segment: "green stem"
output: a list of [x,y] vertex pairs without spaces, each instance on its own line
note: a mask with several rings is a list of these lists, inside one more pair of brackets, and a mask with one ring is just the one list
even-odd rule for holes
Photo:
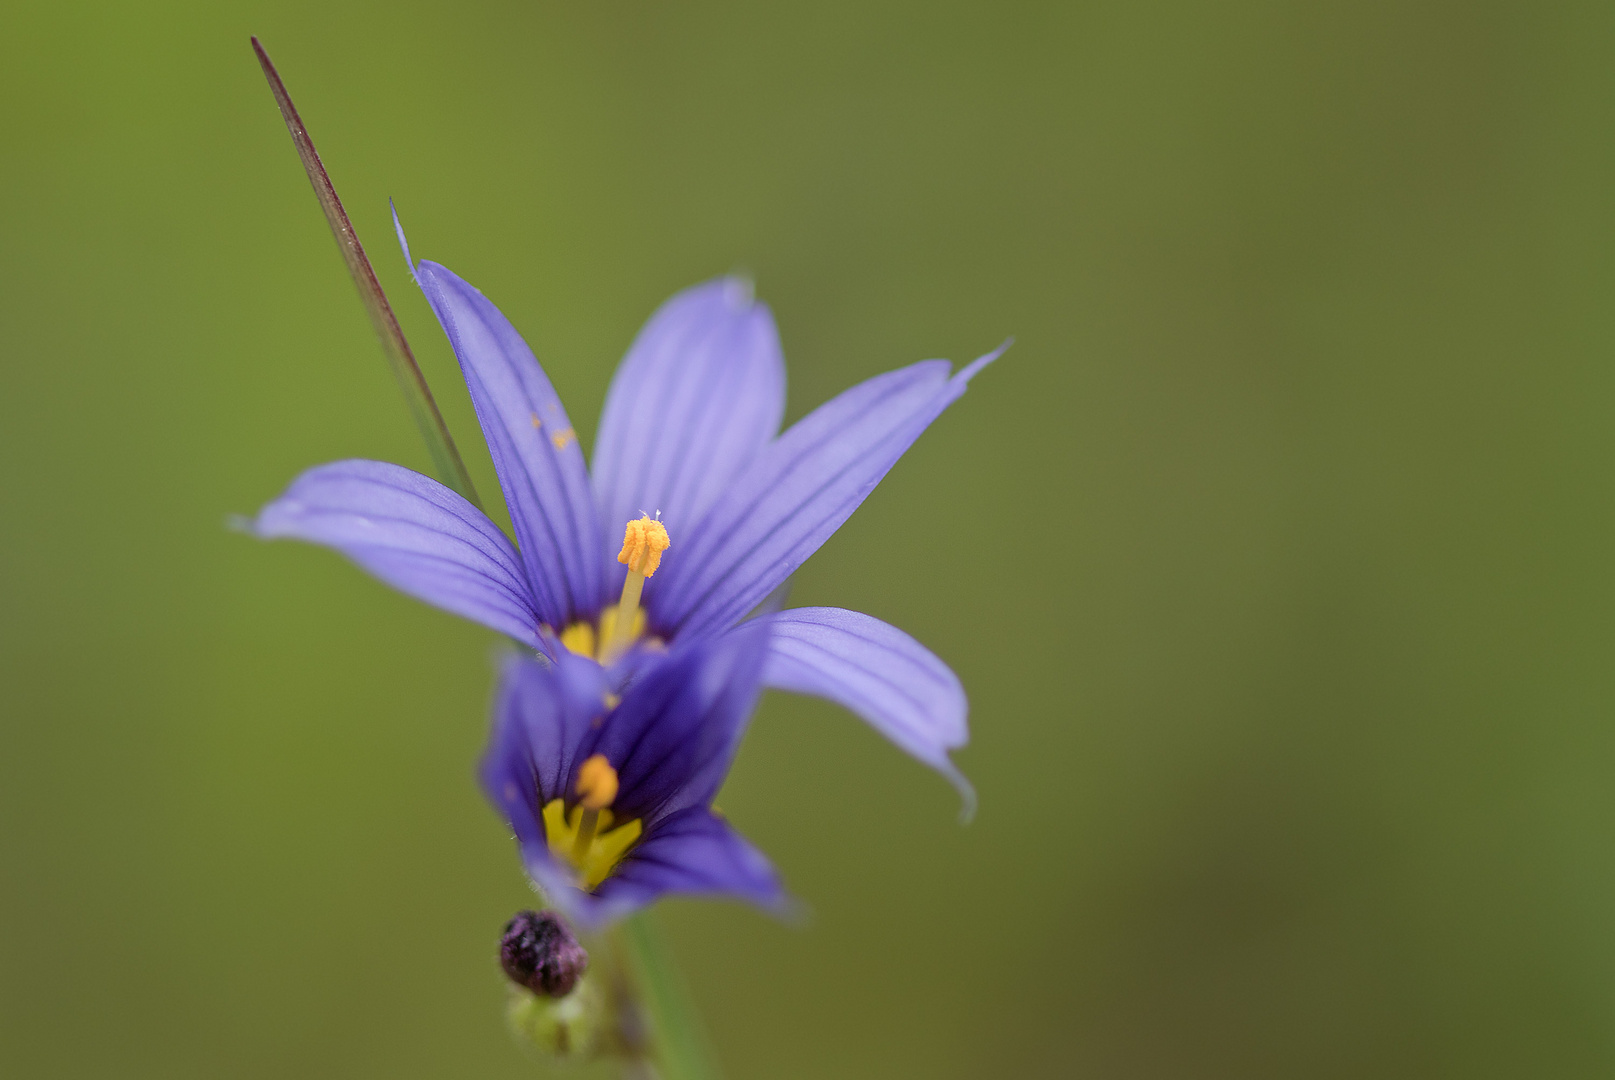
[[[686,986],[652,912],[643,911],[623,923],[617,935],[637,993],[638,1005],[644,1010],[649,1036],[645,1053],[661,1080],[719,1080],[720,1075]],[[643,1077],[643,1061],[629,1064],[624,1077]]]
[[431,456],[439,478],[480,509],[480,502],[468,473],[427,384],[303,122],[279,74],[256,37],[252,37],[252,45],[340,251]]

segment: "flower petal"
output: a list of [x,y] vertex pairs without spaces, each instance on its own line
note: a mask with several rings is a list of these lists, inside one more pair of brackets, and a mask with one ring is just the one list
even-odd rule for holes
[[729,633],[680,649],[650,670],[624,692],[621,703],[583,744],[580,760],[599,753],[617,770],[620,788],[612,807],[619,817],[643,819],[648,830],[664,817],[691,806],[708,804],[726,775],[759,693],[770,628],[758,619]]
[[563,651],[548,668],[530,657],[512,656],[504,661],[496,694],[490,740],[479,767],[479,778],[486,796],[513,829],[527,874],[557,903],[581,894],[575,887],[571,870],[559,864],[550,853],[541,814],[548,801],[565,796],[591,721],[603,712],[603,674],[599,666]]
[[579,921],[590,927],[617,919],[667,894],[734,897],[778,912],[787,911],[788,899],[778,875],[767,858],[722,819],[704,806],[695,806],[663,820],[622,862],[581,906]]
[[[777,433],[784,409],[785,370],[775,325],[767,305],[753,300],[749,282],[726,277],[687,289],[664,304],[645,325],[619,366],[606,399],[593,457],[593,479],[606,543],[620,536],[624,523],[642,512],[660,511],[675,539],[697,520],[718,495]],[[615,570],[617,584],[625,571]]]
[[537,647],[538,620],[526,575],[507,536],[472,504],[439,482],[395,464],[356,459],[319,466],[300,475],[282,496],[265,506],[247,528],[260,538],[296,538],[335,548],[377,577],[404,592]]
[[583,456],[575,433],[555,391],[525,342],[505,317],[480,292],[440,265],[424,260],[416,265],[417,279],[449,339],[459,361],[505,497],[534,596],[534,605],[544,622],[559,629],[578,617],[592,617],[600,606],[604,588],[602,546]]
[[665,634],[713,634],[741,618],[809,557],[850,515],[927,426],[964,391],[970,379],[1002,352],[1001,348],[978,359],[951,377],[947,361],[925,361],[872,378],[831,400],[788,429],[729,488],[681,546],[664,559],[661,572],[646,585],[645,602],[654,625]]
[[[561,650],[554,661],[544,662],[527,656],[511,655],[502,664],[495,700],[489,748],[485,753],[481,770],[484,790],[493,803],[509,811],[518,798],[536,811],[552,799],[569,797],[574,766],[582,759],[578,752],[590,732],[592,723],[604,714],[606,685],[602,668],[590,661]],[[513,793],[504,786],[514,779],[519,790]]]
[[970,784],[950,761],[948,752],[968,742],[966,695],[958,678],[945,663],[908,634],[869,615],[829,607],[789,609],[759,618],[773,629],[763,681],[767,687],[828,698],[854,712],[907,753],[942,773],[960,791],[965,819],[974,814],[975,796]]

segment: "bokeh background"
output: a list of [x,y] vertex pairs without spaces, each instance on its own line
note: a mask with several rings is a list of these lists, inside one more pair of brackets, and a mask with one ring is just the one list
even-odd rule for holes
[[981,791],[979,819],[961,829],[949,787],[826,703],[769,695],[721,801],[814,911],[798,928],[729,905],[668,904],[663,916],[730,1077],[1596,1077],[1615,1072],[1615,13],[1610,4],[1399,2],[751,3],[14,3],[0,15],[0,1074],[19,1077],[524,1077],[538,1073],[503,1031],[495,937],[527,896],[504,828],[474,790],[494,636],[394,594],[324,550],[254,541],[225,530],[309,465],[349,455],[428,466],[247,45],[259,33],[289,82],[485,493],[496,489],[448,348],[391,245],[386,198],[397,199],[417,255],[445,262],[502,305],[545,363],[588,444],[611,371],[642,320],[675,289],[735,268],[752,273],[783,328],[792,419],[858,379],[928,356],[966,361],[1013,333],[1018,342],[923,439],[797,579],[794,603],[856,606],[905,627],[954,665],[972,693],[974,742],[958,758]]

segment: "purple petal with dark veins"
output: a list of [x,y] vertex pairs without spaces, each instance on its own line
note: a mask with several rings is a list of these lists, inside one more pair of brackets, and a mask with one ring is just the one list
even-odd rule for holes
[[950,377],[947,361],[925,361],[872,378],[831,400],[784,432],[728,489],[677,550],[668,553],[657,576],[647,582],[644,599],[653,625],[665,634],[700,635],[716,632],[740,619],[809,557],[849,516],[932,421],[964,391],[970,379],[1003,351],[1003,347],[978,359]]
[[773,630],[763,679],[767,687],[828,698],[855,713],[907,753],[942,773],[958,789],[963,800],[962,816],[967,819],[975,812],[974,790],[949,759],[948,752],[967,743],[967,699],[959,679],[948,666],[906,632],[860,612],[828,607],[790,609],[758,618]]
[[527,576],[509,539],[481,511],[439,482],[395,464],[356,459],[319,466],[300,475],[282,496],[265,506],[249,528],[259,538],[296,538],[335,548],[377,577],[412,596],[538,647],[538,617],[530,592]]
[[580,746],[593,720],[603,713],[604,676],[598,665],[563,652],[550,667],[528,657],[511,656],[503,663],[496,695],[489,743],[479,767],[479,778],[485,794],[513,829],[527,874],[559,905],[578,895],[571,869],[558,862],[549,851],[541,810],[551,799],[567,797]]
[[593,478],[613,583],[619,588],[625,570],[613,564],[624,523],[640,514],[659,511],[677,545],[682,531],[694,524],[728,484],[777,433],[784,409],[786,370],[769,307],[753,299],[748,281],[726,277],[687,289],[664,304],[645,325],[619,366],[607,395],[593,457]]
[[422,260],[416,267],[417,280],[442,325],[460,362],[510,513],[537,610],[544,622],[559,629],[578,617],[592,617],[600,607],[604,586],[603,546],[578,438],[551,384],[525,342],[495,306],[477,290],[439,264]]
[[[479,771],[483,790],[515,832],[525,870],[553,904],[587,928],[603,925],[667,892],[732,895],[764,905],[779,905],[783,895],[769,862],[714,815],[707,805],[725,774],[757,694],[769,631],[765,625],[752,624],[673,654],[626,690],[621,705],[602,720],[606,673],[592,662],[563,653],[550,667],[523,656],[507,660],[501,673],[490,740]],[[618,821],[641,820],[642,838],[593,895],[579,890],[573,871],[550,852],[542,819],[543,807],[554,798],[573,799],[578,765],[600,752],[619,770],[620,788],[611,808]]]
[[579,761],[599,753],[618,771],[619,790],[612,808],[620,817],[645,819],[647,830],[663,817],[710,801],[726,775],[759,694],[770,628],[758,619],[724,635],[693,644],[655,665],[624,692],[621,703],[581,747]]
[[626,857],[590,898],[585,896],[580,921],[593,927],[622,917],[666,894],[737,898],[782,913],[789,904],[780,879],[768,859],[721,818],[704,806],[694,806],[661,821]]
[[549,663],[524,656],[512,656],[503,661],[496,696],[490,745],[482,766],[483,785],[490,799],[502,807],[511,795],[493,782],[496,777],[502,783],[514,759],[532,776],[532,794],[540,808],[554,798],[571,798],[570,784],[577,763],[583,759],[577,753],[590,734],[591,725],[605,715],[606,674],[597,664],[563,650]]
[[[553,750],[542,758],[531,742],[532,731],[547,724],[563,732],[567,721],[562,683],[523,678],[524,672],[514,661],[506,661],[496,694],[489,742],[479,766],[479,780],[486,796],[510,825],[523,849],[532,844],[543,846],[545,835],[540,812],[547,801],[542,790],[546,776],[554,784],[561,756]],[[553,741],[566,742],[559,734]]]

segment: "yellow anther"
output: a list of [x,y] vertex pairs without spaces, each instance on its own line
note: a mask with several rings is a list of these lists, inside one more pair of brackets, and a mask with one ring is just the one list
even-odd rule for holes
[[663,523],[646,516],[627,522],[622,548],[618,556],[618,561],[628,566],[630,572],[647,578],[653,575],[659,565],[661,555],[670,545],[670,539]]
[[619,785],[618,774],[603,754],[595,754],[584,761],[579,770],[576,788],[580,803],[587,810],[598,811],[610,806],[617,796]]
[[571,442],[575,441],[576,436],[573,428],[568,427],[550,436],[553,445],[557,451],[563,451]]
[[637,638],[643,629],[644,619],[639,604],[645,580],[654,574],[659,565],[662,553],[671,546],[666,528],[660,521],[647,516],[627,522],[622,548],[617,559],[628,567],[618,605],[612,615],[612,625],[608,631],[604,612],[602,616],[600,663],[607,664],[614,662]]

